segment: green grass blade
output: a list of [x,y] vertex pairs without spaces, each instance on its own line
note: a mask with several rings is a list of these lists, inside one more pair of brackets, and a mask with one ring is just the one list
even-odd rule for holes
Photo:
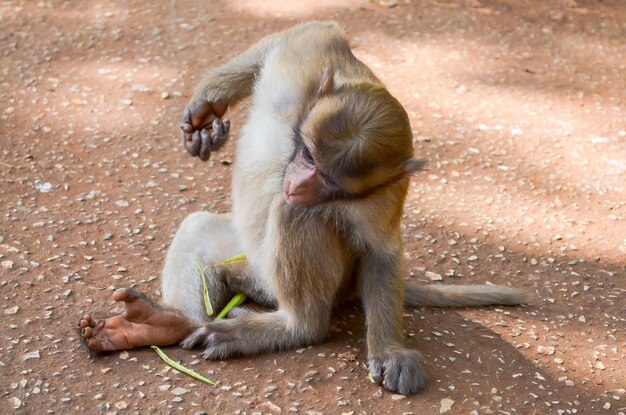
[[[245,254],[240,254],[215,264],[210,264],[203,268],[201,266],[198,259],[197,254],[194,254],[194,258],[196,266],[200,272],[203,285],[203,298],[206,312],[209,317],[212,317],[214,313],[214,310],[211,303],[206,282],[206,277],[204,271],[205,269],[219,266],[223,266],[236,263],[246,262],[247,258]],[[231,310],[229,309],[225,312],[227,313]],[[235,305],[235,306],[239,305],[244,301],[242,300],[240,304]]]
[[192,370],[185,367],[169,358],[159,347],[155,346],[150,347],[169,365],[177,370],[190,376],[196,379],[209,384],[213,386],[217,386],[214,382],[206,378]]
[[[197,254],[194,254],[194,259],[197,267],[200,273],[203,285],[203,295],[206,314],[210,317],[213,315],[214,311],[209,298],[208,289],[205,278],[204,269],[212,267],[225,265],[247,261],[245,254],[241,254],[216,264],[202,268],[198,259]],[[164,362],[177,370],[203,382],[216,386],[215,383],[192,370],[185,367],[169,358],[158,346],[151,346]],[[246,296],[241,293],[235,295],[219,314],[215,319],[222,319],[234,308],[241,305],[246,300]]]
[[215,265],[226,265],[235,263],[246,262],[247,258],[245,254],[240,254],[235,256],[221,262]]
[[241,305],[246,299],[246,298],[245,294],[241,293],[239,293],[234,296],[230,301],[218,315],[215,320],[224,318],[232,309],[236,307]]
[[198,259],[197,254],[194,254],[194,259],[197,267],[200,273],[203,286],[203,297],[206,315],[210,317],[214,314],[214,311],[210,300],[204,272],[204,270],[201,266]]

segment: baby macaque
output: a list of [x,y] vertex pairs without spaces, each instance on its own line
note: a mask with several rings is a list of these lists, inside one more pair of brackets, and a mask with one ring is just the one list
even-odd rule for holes
[[[185,147],[193,155],[205,160],[226,141],[231,124],[221,119],[228,109],[250,95],[249,115],[239,137],[233,174],[231,214],[192,213],[183,222],[171,243],[162,274],[163,305],[157,305],[134,288],[116,291],[113,298],[126,304],[124,313],[101,321],[85,315],[79,323],[85,341],[92,350],[105,351],[153,345],[182,344],[183,348],[201,347],[203,358],[217,359],[291,349],[319,342],[327,336],[332,310],[345,293],[354,292],[360,296],[365,311],[369,370],[374,380],[393,392],[412,395],[424,387],[426,379],[420,352],[404,347],[402,327],[402,306],[469,306],[493,304],[513,305],[524,301],[524,295],[515,289],[498,286],[418,286],[403,284],[403,251],[400,224],[410,176],[423,168],[425,162],[413,158],[412,134],[407,113],[365,64],[355,58],[341,29],[332,22],[309,22],[265,38],[229,62],[208,72],[185,109],[181,125]],[[245,252],[249,262],[206,269],[206,274],[211,303],[220,310],[234,294],[242,292],[251,300],[274,310],[265,313],[237,307],[227,319],[213,320],[205,315],[201,275],[195,263],[212,264]]]

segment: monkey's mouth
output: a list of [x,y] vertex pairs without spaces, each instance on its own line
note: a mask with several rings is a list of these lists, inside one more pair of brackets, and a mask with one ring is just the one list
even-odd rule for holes
[[289,205],[294,205],[294,203],[293,196],[288,193],[287,191],[283,191],[283,197],[285,202]]
[[283,198],[286,203],[291,206],[309,207],[314,206],[320,203],[321,201],[309,195],[300,193],[291,193],[287,190],[283,190]]

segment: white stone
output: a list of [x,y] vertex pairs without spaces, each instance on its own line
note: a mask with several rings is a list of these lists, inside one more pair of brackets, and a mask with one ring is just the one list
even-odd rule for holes
[[447,398],[445,398],[441,400],[439,413],[441,414],[449,412],[455,402],[454,400]]

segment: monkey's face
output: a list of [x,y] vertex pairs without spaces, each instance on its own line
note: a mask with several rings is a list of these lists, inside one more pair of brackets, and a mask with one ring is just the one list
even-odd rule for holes
[[364,198],[379,188],[399,180],[411,172],[410,165],[412,150],[408,121],[402,108],[396,113],[375,108],[367,108],[369,92],[357,90],[320,99],[309,111],[295,130],[295,146],[293,155],[286,168],[283,183],[283,198],[289,205],[312,206],[323,203]]
[[308,147],[301,142],[297,147],[291,161],[288,165],[286,169],[283,181],[283,194],[285,202],[290,205],[305,206],[313,206],[326,201],[332,198],[333,191],[341,189],[330,178],[324,179],[324,175],[320,170]]
[[[389,157],[390,151],[377,145],[372,134],[362,134],[363,130],[355,127],[354,116],[349,114],[345,105],[338,105],[338,101],[326,100],[323,105],[313,108],[295,132],[295,149],[290,161],[286,168],[283,183],[283,196],[288,205],[311,206],[331,202],[361,199],[382,186],[405,177],[407,173],[404,167],[407,157]],[[395,145],[391,140],[388,145]]]
[[339,114],[345,109],[343,103],[335,97],[325,97],[317,102],[305,115],[294,132],[294,152],[289,163],[286,168],[283,183],[283,195],[287,204],[301,206],[312,206],[327,202],[345,199],[351,194],[352,184],[345,173],[342,163],[332,157],[332,153],[337,154],[347,147],[351,133]]

